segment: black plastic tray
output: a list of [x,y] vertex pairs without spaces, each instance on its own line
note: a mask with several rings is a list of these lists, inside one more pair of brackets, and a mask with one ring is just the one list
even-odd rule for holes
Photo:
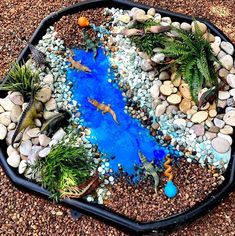
[[[226,180],[211,194],[202,202],[198,204],[194,207],[182,213],[171,216],[164,219],[149,223],[143,223],[134,221],[122,215],[116,213],[103,206],[96,204],[87,202],[83,200],[65,199],[63,203],[74,209],[86,214],[97,217],[99,219],[116,226],[123,230],[124,230],[134,233],[135,235],[145,233],[157,232],[171,228],[193,220],[207,212],[217,204],[233,189],[235,180],[235,169],[234,146],[233,144],[232,151],[232,156],[227,169],[224,175]],[[46,32],[46,29],[60,19],[62,16],[77,13],[77,12],[91,8],[106,7],[113,7],[125,9],[130,9],[133,7],[137,7],[146,10],[151,7],[125,0],[88,0],[63,9],[50,15],[43,20],[38,27],[29,41],[33,44],[36,44]],[[7,154],[6,153],[6,145],[4,142],[0,142],[0,160],[3,168],[8,176],[14,184],[23,189],[42,196],[48,199],[50,195],[48,191],[37,184],[29,181],[25,179],[17,173],[17,171],[9,166],[6,161]],[[192,17],[181,14],[174,13],[169,11],[157,8],[157,12],[163,16],[167,16],[171,17],[172,21],[185,22],[192,22]],[[230,41],[220,30],[208,21],[201,18],[196,18],[205,23],[212,33],[221,37],[222,41]],[[27,59],[29,52],[28,45],[22,51],[17,60],[19,63]]]

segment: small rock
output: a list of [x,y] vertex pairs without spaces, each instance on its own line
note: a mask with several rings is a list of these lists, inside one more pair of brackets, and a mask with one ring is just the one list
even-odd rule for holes
[[219,53],[221,49],[220,48],[216,43],[211,43],[211,47],[214,55],[217,56]]
[[45,148],[40,151],[39,151],[38,155],[40,155],[38,156],[42,158],[45,157],[50,153],[51,149],[50,147],[47,147]]
[[7,128],[2,124],[0,124],[0,140],[4,140],[7,134]]
[[159,63],[164,61],[165,57],[166,56],[162,53],[158,53],[156,54],[150,59],[156,63]]
[[14,123],[18,122],[19,117],[21,116],[22,110],[21,106],[17,105],[14,105],[11,111],[10,117],[11,117],[12,122],[16,122]]
[[224,127],[225,123],[223,120],[216,118],[214,118],[214,122],[215,126],[219,127],[221,129]]
[[216,126],[212,126],[209,128],[209,132],[216,133],[218,133],[220,130],[220,128]]
[[208,112],[204,111],[200,111],[196,113],[192,116],[191,121],[194,123],[201,123],[207,119],[208,117]]
[[233,141],[231,136],[229,135],[224,134],[220,132],[218,133],[218,137],[220,137],[225,139],[230,143],[228,144],[232,145]]
[[168,72],[164,71],[162,71],[159,75],[159,80],[164,81],[165,80],[169,80],[170,78],[170,76]]
[[36,138],[32,138],[31,140],[33,145],[38,145],[39,143],[39,138],[37,136]]
[[50,119],[51,118],[57,114],[58,113],[47,111],[46,110],[43,114],[43,118],[46,120]]
[[178,110],[178,107],[174,105],[169,105],[166,110],[166,114],[168,115],[174,113],[175,111],[175,114]]
[[62,129],[64,128],[61,128],[53,135],[52,140],[61,141],[62,139],[66,134],[66,132]]
[[30,138],[34,138],[39,136],[40,134],[40,129],[38,128],[32,128],[34,129],[29,129],[27,132],[27,134]]
[[155,116],[159,117],[159,116],[163,115],[166,109],[166,106],[163,104],[161,104],[157,106],[155,112]]
[[[203,34],[206,33],[207,29],[207,26],[205,24],[198,21],[196,21],[196,23],[198,26],[198,27]],[[195,22],[192,22],[191,26],[192,24],[192,31],[194,34],[195,30]]]
[[17,155],[19,155],[18,151],[10,145],[7,147],[7,152],[8,156]]
[[35,119],[34,121],[36,126],[39,127],[43,126],[42,125],[41,121],[39,119]]
[[19,92],[14,92],[10,94],[9,97],[9,98],[11,101],[12,102],[16,105],[22,106],[24,102],[24,100],[23,95]]
[[190,31],[192,27],[191,25],[185,22],[183,22],[182,24],[181,22],[180,28],[187,31]]
[[221,43],[221,38],[219,36],[215,36],[215,42],[213,43],[216,43],[219,47]]
[[229,126],[230,125],[225,125],[224,128],[223,128],[219,131],[224,134],[231,135],[233,134],[233,127]]
[[49,84],[53,84],[54,81],[53,76],[52,74],[48,74],[44,77],[43,81],[44,83]]
[[11,121],[10,112],[3,112],[5,113],[1,113],[0,116],[0,124],[2,124],[7,127],[9,124],[10,126]]
[[186,121],[185,119],[177,118],[179,119],[175,119],[173,122],[174,125],[178,127],[186,127],[187,122]]
[[19,150],[22,155],[27,156],[30,154],[32,148],[32,144],[30,140],[25,140],[27,141],[23,141],[20,146]]
[[235,111],[233,110],[232,110],[228,112],[224,115],[223,119],[227,125],[235,126]]
[[37,92],[36,96],[38,100],[44,103],[48,102],[50,100],[51,96],[51,94],[52,92],[50,87],[45,87],[41,89]]
[[194,125],[190,128],[194,131],[194,132],[196,135],[197,136],[203,136],[205,132],[205,128],[204,125],[198,124]]
[[150,89],[151,96],[154,98],[158,98],[159,96],[159,91],[160,93],[159,86],[160,85],[154,84]]
[[167,97],[167,100],[170,104],[175,105],[179,104],[181,101],[181,96],[178,94],[171,94],[171,95]]
[[149,60],[142,60],[140,65],[142,70],[147,72],[152,70],[153,68]]
[[192,100],[191,94],[189,88],[188,84],[184,83],[183,83],[179,86],[179,90],[183,97],[189,100]]
[[147,11],[147,15],[154,16],[155,16],[156,12],[157,11],[153,8],[151,8]]
[[234,51],[234,46],[229,42],[225,42],[223,41],[220,46],[221,46],[222,49],[227,53],[231,55],[233,55]]
[[16,168],[19,166],[20,162],[20,155],[12,155],[7,158],[7,162],[11,167]]
[[16,126],[16,124],[14,123],[10,123],[12,124],[8,125],[7,130],[9,131],[10,130],[14,130]]
[[[13,135],[15,131],[16,130],[11,130],[7,133],[6,142],[9,146],[10,145],[12,140]],[[16,142],[18,142],[22,137],[22,133],[19,133],[16,138],[15,141]]]
[[216,138],[217,134],[212,132],[206,131],[205,133],[205,137],[210,140],[211,140],[215,138]]
[[0,99],[0,104],[5,111],[11,111],[14,105],[14,103],[8,98],[3,98],[5,99]]
[[119,16],[118,20],[126,24],[128,24],[130,21],[130,16],[127,14]]
[[138,54],[142,59],[149,60],[150,58],[150,57],[147,53],[143,52],[138,52]]
[[161,85],[160,87],[160,91],[163,95],[168,96],[172,94],[172,88],[170,86],[166,85]]
[[39,137],[39,141],[40,145],[44,147],[48,145],[49,145],[49,144],[51,140],[51,139],[44,134],[41,134]]
[[229,98],[230,96],[229,92],[227,91],[219,91],[218,96],[219,99],[221,100],[225,100]]
[[51,111],[56,109],[57,108],[57,104],[55,99],[53,98],[51,98],[46,104],[45,102],[45,106],[46,110]]
[[205,32],[207,33],[203,34],[202,38],[203,36],[207,41],[211,43],[215,41],[215,39],[214,35],[211,34],[211,33]]
[[225,153],[230,149],[230,145],[228,141],[226,139],[219,137],[214,138],[211,142],[212,148],[216,151],[220,153]]
[[235,75],[233,74],[228,74],[226,78],[226,80],[230,87],[235,88]]
[[231,55],[226,55],[219,59],[220,62],[223,66],[224,67],[228,70],[232,69],[233,65],[233,59]]
[[186,113],[189,109],[191,109],[192,104],[191,103],[190,101],[184,98],[183,100],[182,98],[181,104],[180,102],[179,108],[182,112]]
[[219,71],[219,76],[223,78],[226,78],[229,73],[229,71],[224,68],[221,68]]
[[218,101],[217,106],[221,108],[225,108],[227,104],[227,101],[226,100],[222,100],[218,99]]
[[28,165],[26,160],[21,160],[20,165],[19,163],[18,170],[19,174],[23,174],[25,171]]
[[0,106],[0,113],[1,113],[5,112],[3,108]]
[[172,83],[175,87],[179,87],[181,83],[182,79],[181,76],[176,77],[176,73],[175,72],[171,74],[171,79]]

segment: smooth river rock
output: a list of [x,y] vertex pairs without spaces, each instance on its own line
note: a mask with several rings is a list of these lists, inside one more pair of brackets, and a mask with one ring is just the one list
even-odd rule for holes
[[45,87],[43,88],[38,91],[36,96],[38,100],[44,103],[48,102],[50,100],[51,96],[52,93],[51,88],[47,87]]
[[232,69],[233,65],[233,59],[231,55],[226,55],[221,58],[219,60],[224,67],[228,70]]
[[7,158],[7,163],[11,166],[15,168],[17,168],[19,166],[20,162],[20,155],[12,155]]
[[232,110],[228,112],[224,115],[223,119],[227,125],[235,126],[235,111],[233,110]]
[[2,124],[0,124],[0,140],[4,140],[7,134],[7,128]]
[[10,99],[6,97],[7,98],[1,99],[0,100],[0,104],[3,108],[5,111],[11,111],[14,105],[14,104]]
[[218,137],[214,138],[211,142],[211,144],[214,150],[220,153],[225,153],[230,149],[230,145],[228,141],[225,139],[221,137]]
[[228,74],[226,78],[227,83],[231,86],[229,87],[235,88],[235,75],[233,74]]
[[207,119],[208,117],[208,112],[204,111],[201,111],[197,112],[192,116],[191,121],[195,123],[201,123]]
[[19,163],[18,170],[19,174],[23,174],[25,171],[28,165],[27,162],[27,160],[21,160],[20,165]]
[[31,153],[32,145],[31,141],[29,140],[25,140],[27,141],[23,141],[21,144],[19,149],[21,154],[25,156],[27,156]]
[[233,55],[234,51],[234,46],[229,42],[225,42],[223,41],[220,46],[221,46],[222,49],[227,53],[231,55]]

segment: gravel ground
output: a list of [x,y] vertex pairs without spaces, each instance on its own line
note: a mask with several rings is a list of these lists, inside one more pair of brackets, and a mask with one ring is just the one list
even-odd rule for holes
[[217,178],[205,168],[198,164],[189,163],[183,158],[178,161],[177,166],[174,166],[172,172],[174,176],[173,182],[179,189],[179,193],[174,199],[170,199],[165,196],[163,192],[163,188],[166,181],[163,175],[160,175],[160,182],[157,195],[155,192],[154,187],[154,182],[151,177],[141,182],[136,186],[130,185],[123,179],[109,189],[111,193],[111,196],[108,200],[106,205],[116,212],[123,214],[135,220],[143,222],[149,222],[168,217],[168,216],[182,212],[194,206],[197,202],[201,202],[213,189],[215,189],[221,180],[220,179],[221,176]]
[[[58,235],[62,233],[66,235],[125,235],[117,230],[89,217],[83,217],[80,221],[74,220],[70,217],[68,209],[62,206],[54,205],[43,199],[18,191],[9,181],[0,167],[0,209],[1,213],[0,222],[0,235]],[[0,75],[3,76],[10,64],[17,56],[39,23],[43,18],[51,12],[79,1],[73,0],[43,0],[39,1],[33,0],[24,0],[20,1],[14,0],[2,0],[0,3],[0,37],[1,35],[0,48],[1,52],[0,57]],[[203,0],[193,1],[175,0],[165,1],[141,0],[140,2],[151,4],[157,7],[162,7],[170,10],[197,16],[203,16],[210,20],[225,32],[234,43],[235,41],[235,32],[233,27],[235,23],[234,8],[235,0],[211,0],[210,2]],[[191,224],[165,234],[166,235],[235,235],[234,227],[235,211],[235,191],[231,195],[210,213]],[[28,26],[23,28],[24,25]]]

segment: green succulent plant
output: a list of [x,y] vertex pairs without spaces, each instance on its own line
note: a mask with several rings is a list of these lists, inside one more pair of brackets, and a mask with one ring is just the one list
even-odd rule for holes
[[17,91],[21,93],[27,99],[25,100],[29,100],[31,96],[33,90],[36,91],[40,88],[39,83],[39,75],[37,71],[36,72],[32,71],[30,67],[25,64],[23,65],[19,65],[18,63],[14,63],[11,70],[10,71],[6,78],[0,85],[0,91]]
[[178,32],[178,37],[174,39],[168,39],[163,43],[165,47],[162,51],[165,55],[173,59],[175,59],[166,67],[176,67],[177,69],[175,78],[182,76],[189,86],[192,98],[196,103],[198,100],[198,93],[201,88],[205,86],[210,88],[218,85],[217,75],[214,66],[214,62],[219,62],[213,54],[210,44],[203,36],[203,34],[200,30],[196,22],[195,23],[195,31],[194,33],[180,29],[174,28],[174,31]]

